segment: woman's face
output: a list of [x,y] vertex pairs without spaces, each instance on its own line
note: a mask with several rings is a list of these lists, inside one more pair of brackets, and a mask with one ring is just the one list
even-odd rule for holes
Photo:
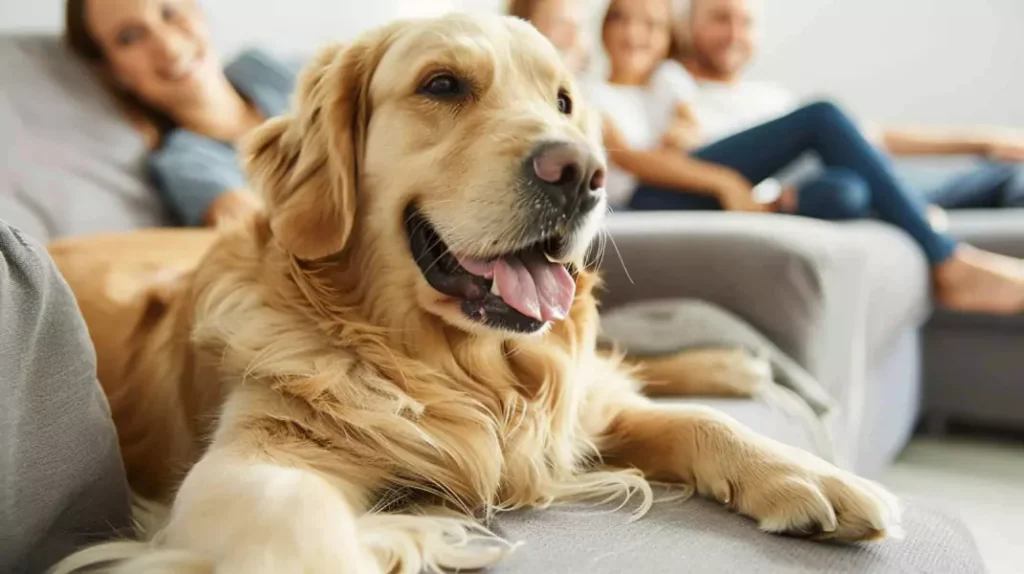
[[559,51],[566,52],[576,48],[578,42],[580,11],[577,0],[544,0],[537,5],[535,12],[531,15],[530,20],[537,29],[554,44]]
[[208,29],[203,15],[195,0],[87,0],[85,15],[87,29],[103,51],[115,80],[124,88],[154,107],[170,111],[183,102],[193,101],[207,83],[216,78],[220,71],[219,64],[209,43]]
[[612,0],[603,31],[603,42],[614,74],[644,77],[669,56],[671,25],[671,10],[668,0]]

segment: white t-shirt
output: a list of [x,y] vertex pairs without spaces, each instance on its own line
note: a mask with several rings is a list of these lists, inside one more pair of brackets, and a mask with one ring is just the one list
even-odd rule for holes
[[797,107],[796,98],[781,86],[772,83],[750,82],[724,83],[703,81],[698,84],[698,91],[691,104],[705,140],[706,145],[787,114]]
[[[690,106],[701,129],[704,146],[794,111],[798,103],[792,94],[777,84],[756,82],[721,83],[704,81],[698,84],[680,63],[670,60],[660,65],[647,86],[628,86],[612,84],[602,80],[582,80],[581,84],[589,101],[619,129],[630,148],[638,150],[653,150],[675,118],[677,103],[684,103]],[[613,208],[627,204],[637,185],[637,179],[628,173],[610,164],[606,184],[609,202]]]
[[[663,134],[675,119],[677,103],[690,103],[697,94],[697,85],[687,71],[675,61],[665,61],[654,73],[646,86],[629,86],[613,84],[603,80],[583,79],[581,84],[588,101],[613,122],[620,131],[629,147],[638,150],[648,150],[656,148]],[[606,190],[611,207],[617,207],[627,204],[637,184],[634,176],[610,164],[606,182]]]

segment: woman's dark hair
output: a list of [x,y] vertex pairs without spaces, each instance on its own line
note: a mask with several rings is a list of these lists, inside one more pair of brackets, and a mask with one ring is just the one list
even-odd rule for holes
[[66,0],[64,42],[71,52],[94,69],[122,109],[136,126],[155,145],[159,143],[167,133],[176,127],[175,122],[166,114],[145,103],[135,95],[117,85],[110,73],[106,56],[102,48],[92,35],[87,26],[85,14],[87,0]]

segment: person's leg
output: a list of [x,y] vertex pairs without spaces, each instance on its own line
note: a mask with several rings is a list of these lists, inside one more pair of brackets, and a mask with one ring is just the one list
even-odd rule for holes
[[1024,163],[1012,164],[1013,172],[1012,176],[1003,187],[1001,207],[1020,208],[1024,208]]
[[929,220],[925,200],[901,185],[895,176],[888,159],[866,140],[851,120],[835,104],[817,103],[802,108],[788,115],[710,145],[693,153],[694,157],[734,168],[755,184],[769,177],[808,151],[816,153],[828,168],[848,168],[864,180],[871,192],[871,207],[878,216],[908,233],[918,244],[933,267],[937,297],[946,305],[957,310],[1006,314],[1024,313],[1024,261],[970,248],[935,230]]
[[1021,195],[1020,201],[1024,201],[1024,168],[1018,165],[987,162],[977,167],[955,175],[935,188],[921,190],[921,194],[926,201],[945,209],[962,209],[995,208],[1011,205],[1015,194]]
[[662,211],[685,210],[722,210],[720,202],[714,197],[644,185],[640,185],[635,191],[628,204],[628,209],[635,211]]
[[895,176],[887,158],[871,145],[852,121],[834,103],[818,102],[801,108],[785,116],[712,144],[695,152],[693,157],[733,168],[755,183],[771,176],[808,151],[816,153],[828,168],[846,168],[861,177],[871,192],[871,206],[878,216],[904,230],[919,244],[931,264],[938,264],[949,258],[956,249],[956,241],[934,230],[927,217],[927,206],[921,198],[902,187]]
[[87,541],[127,532],[130,524],[129,492],[108,405],[97,379],[95,356],[86,327],[70,290],[44,249],[0,221],[0,534],[0,572],[42,572]]
[[825,220],[837,221],[859,219],[869,217],[871,209],[871,192],[865,180],[852,171],[842,168],[827,168],[818,175],[800,185],[797,194],[795,213],[802,216]]
[[[840,168],[830,168],[801,185],[798,191],[796,203],[792,212],[796,214],[817,219],[838,221],[863,218],[870,215],[870,192],[865,181],[851,171]],[[629,203],[628,209],[634,211],[695,210],[722,210],[720,202],[714,197],[642,185],[637,188]]]

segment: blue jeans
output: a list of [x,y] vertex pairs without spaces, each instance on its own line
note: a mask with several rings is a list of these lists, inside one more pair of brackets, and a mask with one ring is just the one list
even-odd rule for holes
[[986,162],[972,169],[953,175],[939,185],[921,190],[925,199],[934,204],[947,209],[1002,208],[1014,207],[1024,208],[1024,164]]
[[[820,102],[803,107],[785,116],[724,139],[693,152],[695,158],[729,167],[755,183],[771,177],[809,151],[815,153],[825,166],[824,174],[800,188],[798,214],[827,219],[846,219],[870,212],[905,231],[919,244],[930,263],[937,264],[949,259],[956,247],[956,242],[948,236],[934,231],[927,218],[925,201],[918,195],[908,190],[898,181],[887,158],[869,143],[849,118],[835,104]],[[721,205],[715,197],[685,191],[639,186],[628,206],[634,210],[672,210],[721,209]]]

